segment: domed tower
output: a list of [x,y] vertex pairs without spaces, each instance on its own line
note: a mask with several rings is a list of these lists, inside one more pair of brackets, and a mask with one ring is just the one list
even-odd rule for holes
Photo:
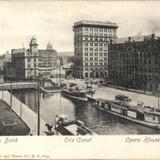
[[53,48],[51,42],[48,42],[47,46],[47,50],[53,50]]
[[37,41],[34,35],[31,40],[29,46],[30,44],[30,52],[33,53],[37,53],[38,51],[38,46]]

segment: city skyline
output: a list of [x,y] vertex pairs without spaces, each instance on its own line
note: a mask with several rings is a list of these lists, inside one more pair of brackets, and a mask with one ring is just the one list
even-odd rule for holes
[[70,1],[46,1],[24,1],[22,2],[18,1],[14,1],[11,3],[8,1],[0,1],[0,34],[1,32],[0,41],[0,54],[4,54],[8,50],[15,48],[21,48],[24,43],[24,48],[29,48],[28,45],[32,36],[35,35],[39,44],[38,49],[45,49],[49,40],[52,44],[54,49],[55,49],[59,52],[68,51],[73,51],[73,33],[72,29],[74,22],[82,20],[107,21],[115,22],[119,27],[117,31],[118,38],[119,37],[133,36],[141,33],[144,35],[154,33],[159,35],[160,31],[160,26],[158,21],[160,17],[159,10],[160,2],[145,1],[141,2],[125,1],[126,2],[118,1],[89,1],[80,1],[76,2]]

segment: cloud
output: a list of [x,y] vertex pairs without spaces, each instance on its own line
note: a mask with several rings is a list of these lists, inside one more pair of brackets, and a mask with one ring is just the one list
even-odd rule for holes
[[72,27],[74,22],[85,19],[92,20],[110,21],[117,22],[119,26],[118,31],[118,36],[122,37],[127,36],[136,35],[139,31],[145,34],[149,34],[152,32],[160,33],[159,27],[160,12],[159,8],[160,6],[160,2],[156,2],[148,1],[150,2],[141,1],[143,2],[133,1],[115,1],[76,1],[78,2],[70,1],[22,1],[14,1],[10,2],[6,1],[0,1],[0,54],[4,53],[6,49],[7,50],[14,48],[18,48],[22,46],[22,42],[27,47],[31,37],[34,33],[37,38],[39,44],[39,48],[46,48],[47,42],[50,41],[52,42],[55,49],[59,51],[73,51],[73,34]]

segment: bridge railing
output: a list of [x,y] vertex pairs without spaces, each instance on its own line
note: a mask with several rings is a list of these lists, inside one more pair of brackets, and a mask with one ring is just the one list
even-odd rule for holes
[[37,82],[16,82],[10,83],[6,82],[8,83],[0,83],[0,89],[10,89],[12,85],[13,90],[14,89],[18,88],[16,89],[20,88],[19,89],[23,88],[21,89],[26,88],[37,88],[38,84]]
[[4,83],[0,83],[0,86],[8,85],[12,85],[10,84],[15,85],[24,85],[27,84],[25,85],[33,84],[37,84],[37,82],[15,82],[9,83],[11,82],[6,82]]

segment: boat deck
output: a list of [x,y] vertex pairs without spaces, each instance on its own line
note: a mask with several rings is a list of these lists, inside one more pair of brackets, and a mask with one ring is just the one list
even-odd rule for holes
[[65,126],[64,128],[66,129],[74,135],[77,135],[77,128],[78,128],[76,124],[72,124],[72,125]]

